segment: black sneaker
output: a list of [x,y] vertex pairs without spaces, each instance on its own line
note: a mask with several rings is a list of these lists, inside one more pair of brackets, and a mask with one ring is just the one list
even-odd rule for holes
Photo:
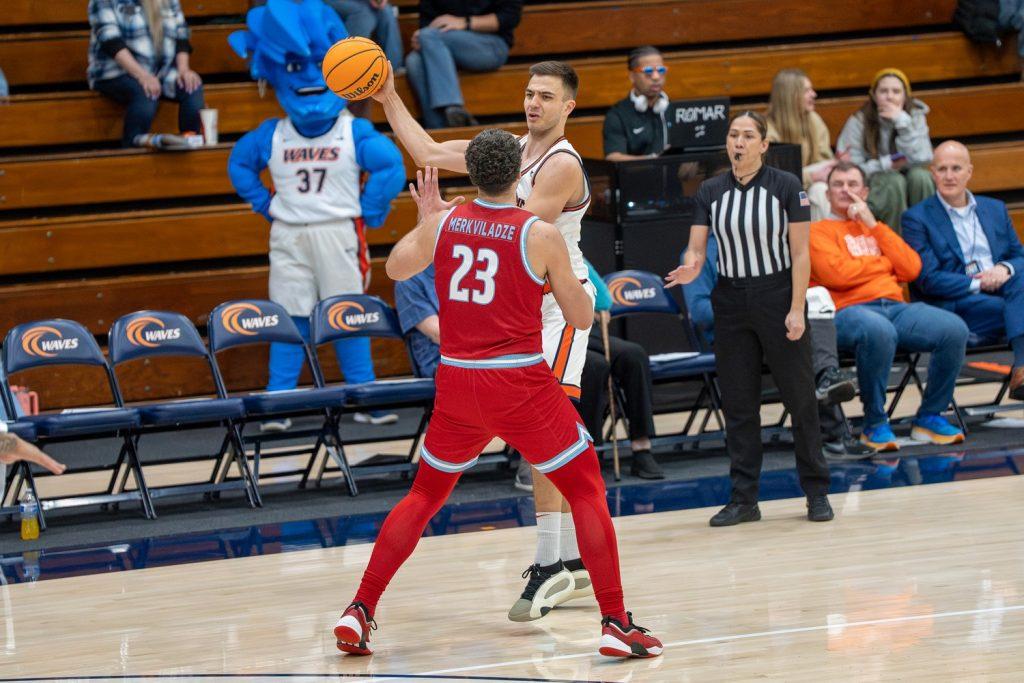
[[478,126],[478,121],[462,105],[454,105],[445,108],[445,119],[449,127],[461,127]]
[[875,451],[871,448],[857,439],[849,436],[842,437],[842,438],[824,442],[823,446],[826,452],[826,458],[832,460],[858,460],[871,458],[875,455]]
[[839,404],[853,399],[856,395],[856,387],[854,381],[854,377],[851,373],[842,371],[835,367],[829,367],[821,372],[816,387],[816,397],[818,401],[828,405]]
[[633,453],[630,471],[633,476],[645,479],[664,479],[665,475],[649,450],[640,450]]
[[709,523],[713,527],[719,527],[730,526],[746,522],[760,521],[761,517],[761,513],[757,504],[746,504],[731,502],[712,517]]
[[522,573],[522,578],[528,578],[527,584],[519,599],[515,602],[507,615],[511,621],[520,622],[529,621],[541,618],[559,603],[564,601],[574,590],[574,575],[564,567],[562,561],[556,563],[545,567],[535,564]]
[[834,517],[834,512],[825,494],[818,494],[807,497],[807,516],[810,521],[819,522],[831,521]]

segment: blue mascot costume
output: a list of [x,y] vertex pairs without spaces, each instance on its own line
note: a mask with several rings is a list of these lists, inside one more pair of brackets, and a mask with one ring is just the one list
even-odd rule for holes
[[[320,0],[270,0],[247,12],[247,31],[234,32],[228,39],[234,51],[249,59],[252,77],[270,83],[287,117],[269,119],[240,139],[229,157],[229,175],[238,194],[271,223],[269,299],[284,306],[308,340],[309,316],[317,300],[344,293],[364,292],[368,282],[369,264],[363,226],[380,227],[388,215],[391,202],[402,189],[406,178],[401,154],[390,140],[376,131],[369,120],[353,117],[345,108],[345,101],[328,90],[321,72],[321,62],[330,46],[349,35],[337,14]],[[351,384],[375,380],[369,338],[342,340],[334,345],[345,380]],[[293,345],[273,344],[270,351],[270,376],[267,390],[294,389],[305,358],[301,349]],[[261,171],[268,168],[273,182],[274,194],[260,180]],[[389,421],[392,416],[377,416],[374,422]],[[369,177],[361,184],[364,171]]]

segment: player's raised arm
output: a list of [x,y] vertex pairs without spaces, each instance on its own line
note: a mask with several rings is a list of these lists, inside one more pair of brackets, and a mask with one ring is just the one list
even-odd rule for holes
[[402,237],[392,250],[386,262],[386,273],[393,280],[406,280],[426,269],[432,261],[439,225],[450,209],[463,203],[466,198],[459,196],[450,201],[444,201],[441,197],[437,179],[438,170],[429,166],[417,172],[417,183],[408,185],[410,192],[417,205],[419,212],[419,219],[415,228],[409,233]]
[[527,249],[530,265],[535,274],[546,278],[551,287],[555,299],[562,311],[566,322],[577,329],[588,329],[593,322],[594,306],[593,301],[587,293],[571,267],[568,250],[563,237],[553,225],[538,220],[531,228],[527,240]]
[[456,172],[466,173],[465,153],[469,140],[435,141],[411,114],[396,92],[394,85],[393,68],[389,68],[389,73],[384,83],[372,97],[381,103],[389,123],[402,146],[409,152],[418,167],[430,166]]

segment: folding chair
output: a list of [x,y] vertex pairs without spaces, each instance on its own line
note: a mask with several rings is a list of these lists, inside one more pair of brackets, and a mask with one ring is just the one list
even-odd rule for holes
[[[318,302],[311,316],[311,343],[314,351],[313,358],[322,380],[323,375],[316,352],[320,346],[343,339],[362,337],[396,339],[402,342],[413,364],[395,310],[378,297],[364,294],[343,294]],[[435,391],[433,378],[412,378],[408,379],[386,380],[347,385],[345,412],[353,412],[389,408],[420,407],[423,411],[417,428],[412,436],[413,442],[407,458],[382,464],[356,465],[355,470],[361,473],[376,472],[408,471],[417,460],[418,453],[417,446],[430,418]],[[355,441],[348,440],[349,444],[373,442],[375,438]]]
[[[153,498],[194,492],[209,493],[239,489],[243,490],[251,507],[262,505],[258,489],[248,465],[238,425],[246,415],[243,400],[236,398],[194,398],[185,400],[136,405],[142,426],[133,433],[136,449],[142,435],[215,426],[224,427],[225,435],[215,456],[215,465],[208,482],[150,488]],[[215,385],[216,372],[213,358],[195,327],[187,317],[173,312],[143,310],[123,316],[111,326],[108,339],[108,354],[114,377],[115,398],[119,406],[124,406],[124,396],[117,379],[117,367],[123,363],[160,356],[193,357],[205,360]],[[232,460],[239,470],[240,479],[226,480]],[[114,488],[115,492],[122,490],[127,474],[127,470]],[[161,464],[180,461],[150,461],[146,464]]]
[[[281,477],[301,474],[300,486],[305,488],[322,446],[344,474],[349,494],[355,496],[358,490],[338,432],[338,416],[345,403],[347,389],[343,386],[324,386],[319,367],[295,324],[282,306],[271,301],[250,299],[225,302],[211,312],[208,325],[209,348],[213,356],[227,349],[255,344],[283,343],[300,345],[313,376],[314,386],[285,391],[254,392],[240,396],[245,406],[245,424],[286,417],[315,415],[323,419],[319,428],[291,431],[284,433],[245,436],[242,442],[254,444],[253,477],[258,484],[260,476],[260,462],[264,443],[314,437],[314,446],[292,446],[275,449],[274,456],[310,454],[306,466],[298,470],[277,471],[267,476]],[[216,359],[212,364],[219,397],[227,399],[228,393]]]
[[[715,381],[715,357],[713,353],[695,350],[694,355],[684,357],[652,358],[650,364],[652,381],[657,384],[691,381],[700,381],[701,389],[690,409],[690,415],[682,430],[674,436],[673,440],[682,442],[699,441],[711,415],[715,415],[719,425],[724,425],[720,411],[720,396]],[[612,295],[612,305],[610,314],[613,319],[640,314],[659,314],[675,316],[680,321],[680,331],[691,349],[701,349],[698,336],[688,318],[675,300],[663,286],[662,279],[656,274],[638,270],[626,270],[606,274],[604,279]],[[701,408],[705,408],[707,412],[698,434],[691,436],[689,432]]]
[[[103,438],[118,438],[122,441],[116,463],[126,462],[135,480],[137,490],[114,492],[112,480],[106,492],[44,499],[39,499],[40,528],[45,529],[44,510],[138,500],[146,518],[154,519],[156,515],[132,436],[132,431],[141,425],[138,411],[119,407],[25,416],[18,421],[29,423],[35,428],[37,445],[44,447],[49,444]],[[3,374],[2,390],[5,406],[10,414],[14,414],[14,402],[9,379],[12,374],[34,368],[61,365],[95,366],[104,370],[113,402],[117,401],[116,383],[112,371],[92,334],[77,322],[61,319],[50,319],[19,325],[9,331],[4,341],[2,358]],[[16,500],[24,481],[34,490],[34,482],[29,468],[21,467],[16,470],[22,474],[8,482],[5,498],[11,494]]]

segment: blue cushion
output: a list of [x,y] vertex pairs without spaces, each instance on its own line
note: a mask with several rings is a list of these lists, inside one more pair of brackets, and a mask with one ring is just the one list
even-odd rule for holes
[[36,429],[31,423],[23,422],[9,422],[7,425],[7,431],[16,435],[26,441],[33,441],[36,437]]
[[663,379],[685,378],[698,376],[704,373],[715,373],[715,355],[711,353],[702,353],[695,356],[684,358],[679,358],[663,361],[652,358],[650,363],[653,380]]
[[237,398],[227,399],[194,399],[182,401],[136,406],[143,425],[156,426],[216,422],[228,419],[238,419],[243,417],[245,413],[243,401]]
[[385,380],[353,385],[348,385],[347,403],[352,406],[365,407],[401,403],[428,401],[434,398],[435,392],[435,384],[433,378],[413,378],[397,380]]
[[246,413],[250,415],[262,415],[280,413],[299,413],[318,410],[333,407],[340,407],[344,404],[346,396],[346,389],[343,385],[338,387],[315,388],[256,393],[242,397]]
[[96,435],[108,434],[122,429],[139,427],[141,423],[138,411],[131,409],[102,409],[102,410],[26,416],[19,419],[33,424],[39,437],[54,437]]

